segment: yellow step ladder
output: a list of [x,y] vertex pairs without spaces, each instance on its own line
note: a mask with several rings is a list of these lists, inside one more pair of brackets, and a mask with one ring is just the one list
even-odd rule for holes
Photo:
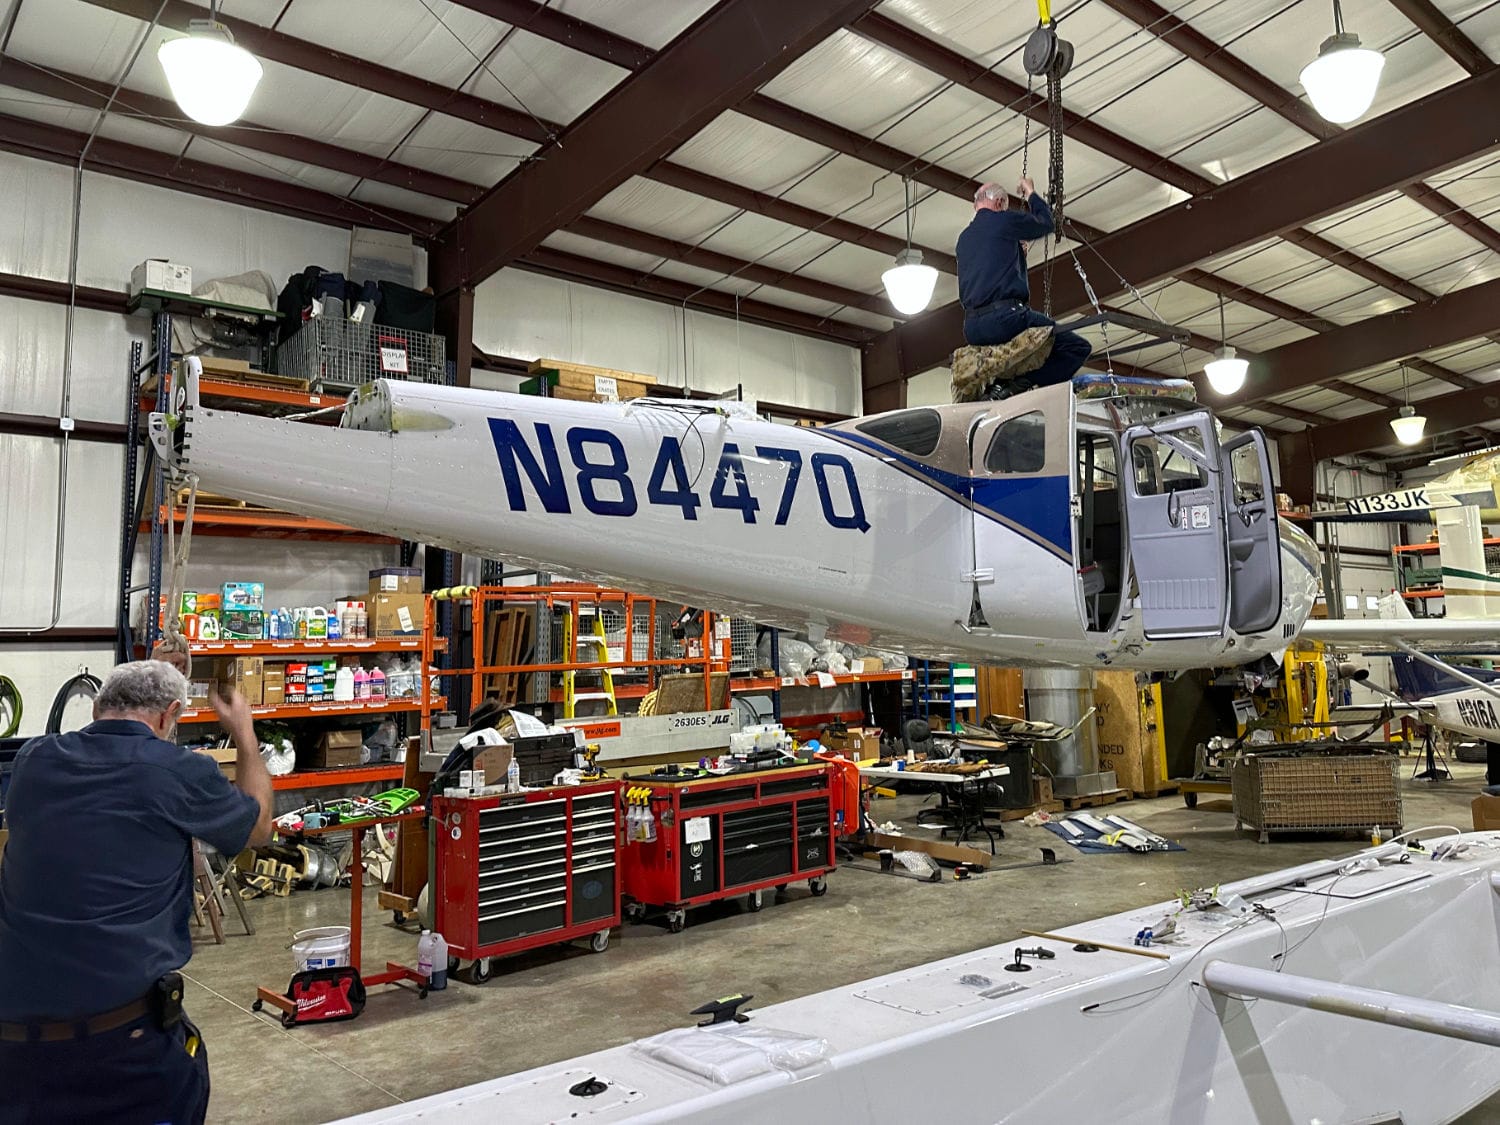
[[[564,651],[600,664],[608,660],[607,637],[603,622],[597,610],[591,612],[581,609],[577,615],[569,613],[564,616]],[[576,671],[569,670],[562,673],[563,689],[563,713],[565,718],[576,718],[577,702],[602,701],[606,706],[605,714],[616,717],[619,713],[612,672],[608,668],[599,670],[601,681],[600,690],[579,692],[576,687]],[[592,625],[587,633],[578,633],[575,647],[574,634],[580,624],[577,619],[587,612]]]

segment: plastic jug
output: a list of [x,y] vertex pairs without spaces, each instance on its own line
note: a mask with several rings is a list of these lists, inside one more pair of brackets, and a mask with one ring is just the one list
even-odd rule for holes
[[346,666],[338,668],[335,674],[333,697],[334,702],[353,702],[356,697],[356,682],[354,670]]
[[371,691],[369,675],[362,666],[352,672],[355,692],[355,698],[359,700],[367,700],[371,698]]
[[387,680],[384,672],[377,667],[369,672],[369,679],[370,699],[375,700],[382,700],[386,699]]
[[[419,938],[417,949],[417,973],[430,978],[434,969],[434,945],[433,936],[430,931],[423,929]],[[446,961],[443,966],[446,970]]]
[[430,990],[442,990],[446,988],[449,955],[447,942],[441,933],[432,933],[433,946],[432,950],[433,966],[429,984]]

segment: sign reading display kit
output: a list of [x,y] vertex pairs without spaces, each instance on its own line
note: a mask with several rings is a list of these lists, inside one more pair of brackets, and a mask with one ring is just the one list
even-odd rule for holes
[[382,372],[389,374],[399,374],[404,375],[409,373],[409,368],[407,352],[404,348],[381,345],[379,349],[380,355],[380,365]]

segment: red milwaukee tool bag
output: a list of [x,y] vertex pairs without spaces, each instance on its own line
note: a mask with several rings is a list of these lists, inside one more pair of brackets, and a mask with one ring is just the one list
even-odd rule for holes
[[359,1015],[365,1006],[366,991],[357,969],[346,966],[310,970],[297,973],[291,978],[287,996],[297,1004],[297,1014],[293,1022],[297,1024],[351,1019]]

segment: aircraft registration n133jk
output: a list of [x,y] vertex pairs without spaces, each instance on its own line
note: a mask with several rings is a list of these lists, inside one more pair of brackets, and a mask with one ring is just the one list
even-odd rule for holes
[[197,361],[189,360],[170,415],[151,416],[152,440],[167,463],[207,489],[288,511],[742,615],[767,624],[923,656],[1020,665],[1112,666],[1156,670],[1244,664],[1280,654],[1304,625],[1316,594],[1317,551],[1309,537],[1276,519],[1266,441],[1258,430],[1227,438],[1186,382],[1089,376],[993,402],[907,409],[814,429],[771,423],[737,404],[658,399],[596,404],[389,380],[367,383],[350,396],[338,428],[210,409],[199,401]]

